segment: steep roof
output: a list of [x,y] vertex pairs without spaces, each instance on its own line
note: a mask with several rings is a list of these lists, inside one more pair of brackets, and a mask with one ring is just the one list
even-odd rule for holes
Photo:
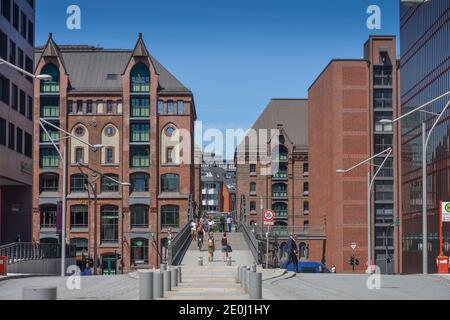
[[[106,49],[85,45],[61,45],[57,46],[64,62],[70,81],[71,88],[68,91],[72,93],[107,92],[122,92],[122,80],[121,76],[133,54],[144,54],[146,50],[142,43],[138,43],[137,47],[133,50],[126,50]],[[153,57],[149,56],[159,76],[159,82],[160,92],[192,93],[188,88],[187,88]],[[44,50],[49,50],[48,46],[35,48],[35,61],[39,61],[42,55]]]
[[308,146],[308,103],[307,99],[272,99],[260,116],[251,128],[256,130],[261,129],[275,130],[279,128],[279,125],[282,125],[289,139],[294,145],[297,148],[306,149]]

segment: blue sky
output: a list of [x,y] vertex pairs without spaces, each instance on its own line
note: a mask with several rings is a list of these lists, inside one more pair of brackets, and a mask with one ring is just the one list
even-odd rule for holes
[[[252,125],[271,98],[307,98],[307,89],[332,58],[362,58],[363,44],[370,34],[399,34],[399,16],[398,1],[394,0],[219,0],[174,0],[170,1],[136,0],[119,1],[93,0],[38,0],[36,18],[36,41],[38,45],[45,43],[49,32],[53,32],[55,40],[61,44],[87,44],[110,48],[133,48],[138,32],[142,32],[148,48],[154,56],[181,81],[194,92],[199,120],[203,120],[203,129],[248,128]],[[66,8],[73,3],[81,7],[82,30],[67,30],[66,25]],[[366,27],[367,7],[372,4],[380,6],[382,11],[382,30],[370,30]]]

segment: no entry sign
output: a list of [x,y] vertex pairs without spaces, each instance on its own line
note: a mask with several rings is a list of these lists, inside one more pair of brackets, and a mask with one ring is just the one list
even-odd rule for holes
[[273,226],[274,224],[274,216],[275,216],[273,211],[272,210],[268,210],[264,212],[264,213],[263,219],[264,225]]

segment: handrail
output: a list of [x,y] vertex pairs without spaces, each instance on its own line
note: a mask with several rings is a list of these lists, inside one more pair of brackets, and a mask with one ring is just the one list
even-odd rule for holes
[[[6,245],[0,246],[0,256],[7,256],[7,263],[10,265],[15,263],[19,261],[36,260],[54,258],[60,258],[61,254],[61,246],[58,244],[52,244],[32,242],[17,242]],[[69,250],[66,250],[66,257],[76,257],[76,247],[73,245],[68,245]]]
[[255,235],[249,227],[245,222],[241,222],[238,226],[238,231],[239,231],[243,234],[246,241],[255,260],[258,264],[262,264],[261,263],[260,249],[259,251],[260,246],[259,242]]
[[176,265],[180,262],[183,255],[190,244],[192,240],[190,229],[191,222],[188,222],[181,230],[171,242],[169,246],[168,244],[167,263],[170,265]]

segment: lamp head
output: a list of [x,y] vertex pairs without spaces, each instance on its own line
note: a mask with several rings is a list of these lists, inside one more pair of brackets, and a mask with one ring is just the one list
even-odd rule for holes
[[45,81],[51,81],[53,79],[51,75],[45,74],[40,74],[42,75],[37,75],[36,78],[37,79]]

